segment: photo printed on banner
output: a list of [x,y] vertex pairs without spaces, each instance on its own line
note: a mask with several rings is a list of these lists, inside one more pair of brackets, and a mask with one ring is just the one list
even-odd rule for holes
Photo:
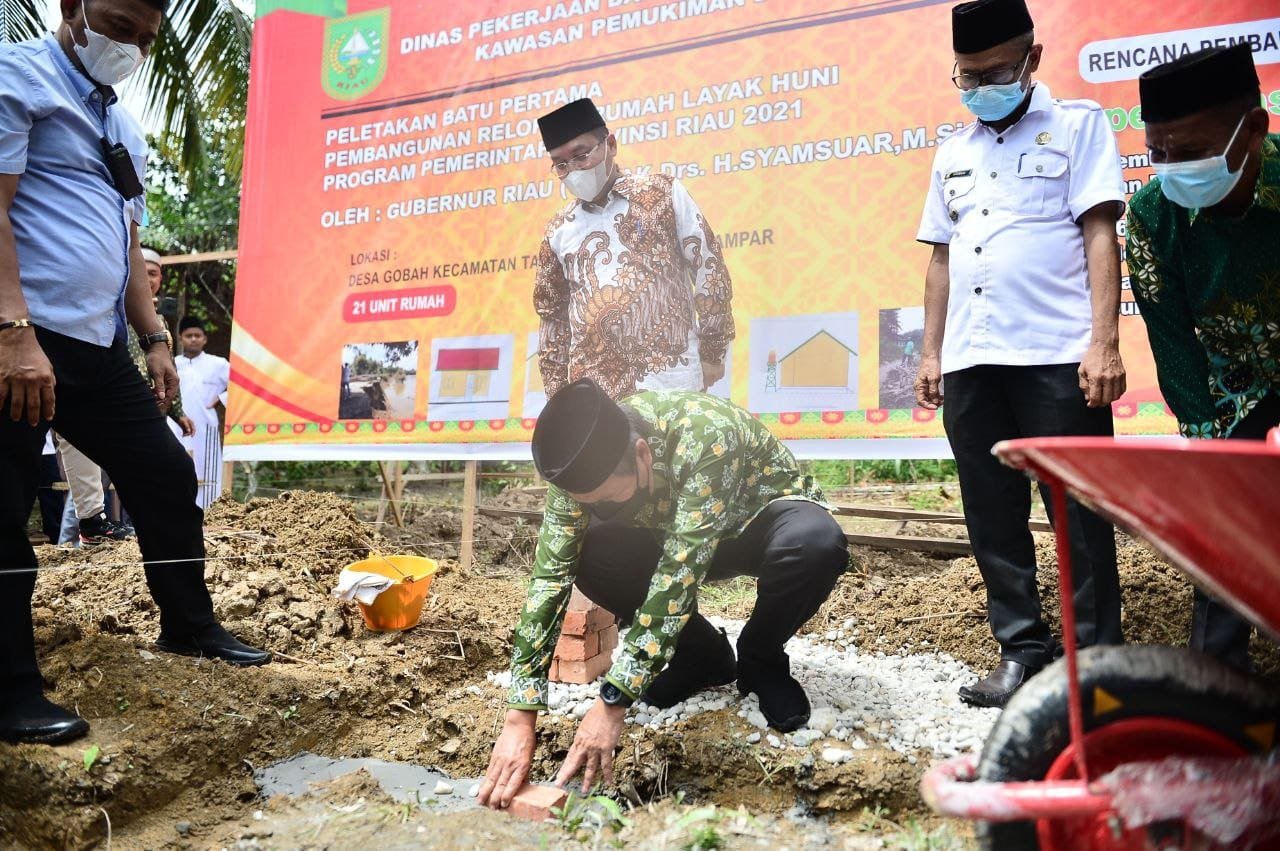
[[924,307],[906,307],[879,310],[879,408],[889,410],[910,409],[916,407],[914,383],[920,364],[920,355],[924,332]]
[[338,418],[345,420],[376,419],[413,419],[417,393],[418,341],[374,342],[344,346],[340,367],[340,385],[338,393]]

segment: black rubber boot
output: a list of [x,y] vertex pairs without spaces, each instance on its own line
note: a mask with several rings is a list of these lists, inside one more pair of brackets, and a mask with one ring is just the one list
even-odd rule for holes
[[640,700],[657,708],[665,709],[682,702],[701,690],[733,682],[738,674],[733,649],[723,630],[718,630],[699,614],[695,613],[681,632],[672,660],[654,679]]
[[789,660],[785,654],[781,654],[781,659],[768,662],[760,662],[744,657],[740,660],[738,672],[738,690],[744,696],[754,692],[757,696],[761,711],[772,728],[784,733],[798,729],[809,721],[811,708],[804,689],[789,673]]
[[53,703],[39,693],[11,699],[7,707],[0,711],[0,741],[15,743],[58,744],[70,741],[85,735],[89,730],[89,723],[77,714]]

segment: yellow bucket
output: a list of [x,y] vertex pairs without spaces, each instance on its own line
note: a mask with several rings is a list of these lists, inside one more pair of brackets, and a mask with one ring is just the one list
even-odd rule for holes
[[434,560],[419,556],[371,554],[370,558],[349,564],[348,569],[382,575],[399,581],[378,596],[372,605],[358,604],[368,629],[375,631],[394,631],[408,629],[419,622],[425,598],[438,565]]

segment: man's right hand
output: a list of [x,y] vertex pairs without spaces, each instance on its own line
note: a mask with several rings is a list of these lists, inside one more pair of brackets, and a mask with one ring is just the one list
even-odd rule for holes
[[478,795],[478,804],[496,809],[505,809],[509,807],[514,797],[527,780],[535,749],[537,711],[513,709],[507,712],[502,731],[495,744],[486,774]]
[[944,403],[943,396],[941,390],[941,382],[942,378],[939,358],[935,356],[923,356],[921,361],[914,387],[917,403],[920,407],[931,410],[935,410]]
[[8,328],[0,332],[0,406],[7,406],[9,417],[15,421],[26,420],[33,428],[42,420],[52,420],[55,413],[55,379],[52,366],[39,344],[32,328]]

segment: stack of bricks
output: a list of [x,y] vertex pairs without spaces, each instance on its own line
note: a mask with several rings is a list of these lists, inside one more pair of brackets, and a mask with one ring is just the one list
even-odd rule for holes
[[612,613],[598,606],[574,587],[563,623],[559,640],[555,649],[550,675],[552,681],[565,683],[582,684],[593,682],[611,667],[612,654],[618,643],[618,629]]

